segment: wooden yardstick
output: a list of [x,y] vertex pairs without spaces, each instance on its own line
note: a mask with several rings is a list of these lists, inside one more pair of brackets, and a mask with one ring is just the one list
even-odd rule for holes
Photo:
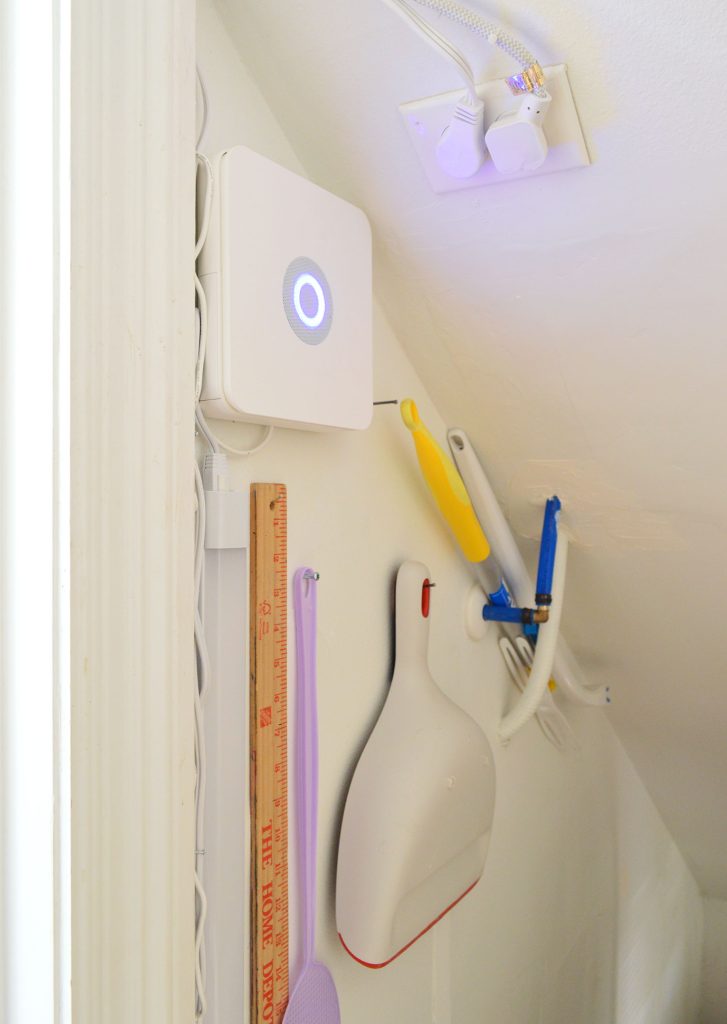
[[251,824],[251,970],[251,1024],[281,1024],[288,1001],[288,795],[287,772],[287,492],[283,484],[252,484],[251,489],[250,592],[250,802]]

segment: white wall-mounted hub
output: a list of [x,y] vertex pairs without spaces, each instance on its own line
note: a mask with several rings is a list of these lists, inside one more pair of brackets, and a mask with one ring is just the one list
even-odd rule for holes
[[[552,100],[543,126],[549,150],[542,164],[535,169],[506,174],[500,173],[489,155],[479,170],[472,177],[456,178],[447,173],[437,155],[437,148],[443,133],[450,123],[454,111],[463,98],[461,90],[403,104],[400,109],[407,131],[433,191],[443,193],[515,180],[589,165],[590,159],[564,64],[544,68],[545,86]],[[524,97],[512,95],[505,78],[479,84],[476,92],[484,104],[485,132],[499,118],[519,109]]]
[[214,187],[209,231],[199,261],[198,271],[208,303],[208,338],[201,403],[207,417],[311,429],[342,428],[365,429],[372,417],[372,300],[371,233],[367,218],[359,209],[243,146],[223,151],[213,162]]

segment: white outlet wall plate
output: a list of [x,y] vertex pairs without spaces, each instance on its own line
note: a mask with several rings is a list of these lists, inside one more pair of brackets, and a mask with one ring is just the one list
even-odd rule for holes
[[241,145],[223,151],[212,162],[214,186],[208,234],[198,262],[198,272],[207,300],[207,347],[201,403],[207,417],[268,424],[301,429],[366,429],[372,418],[372,251],[370,226],[362,210]]
[[[412,143],[434,192],[444,193],[521,179],[589,165],[590,159],[567,74],[567,66],[562,64],[544,68],[546,87],[553,98],[544,127],[549,149],[545,162],[535,170],[509,175],[499,174],[489,156],[480,170],[472,178],[458,179],[449,176],[439,165],[436,153],[437,144],[463,94],[460,90],[402,104],[399,108]],[[523,98],[512,95],[505,78],[483,82],[476,87],[478,95],[485,105],[485,131],[498,116],[518,108]]]

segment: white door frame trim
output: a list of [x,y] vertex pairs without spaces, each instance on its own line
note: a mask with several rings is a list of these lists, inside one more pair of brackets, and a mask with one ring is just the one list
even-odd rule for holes
[[187,0],[72,0],[71,73],[71,351],[70,355],[71,531],[71,919],[73,1024],[188,1024],[194,1019],[194,917],[193,610],[194,210],[195,4]]
[[16,0],[0,4],[0,1015],[7,1024],[53,1020],[55,1008],[55,950],[54,721],[56,672],[55,629],[56,587],[55,451],[57,302],[56,64],[58,55],[55,0],[44,0],[32,5]]

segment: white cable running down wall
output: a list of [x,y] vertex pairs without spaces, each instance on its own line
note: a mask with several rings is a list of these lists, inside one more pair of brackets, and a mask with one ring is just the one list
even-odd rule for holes
[[[204,882],[206,785],[207,781],[204,706],[211,681],[210,661],[205,629],[202,593],[207,517],[205,490],[199,467],[195,461],[194,469],[196,508],[194,579],[195,617],[194,623],[195,657],[194,727],[195,747],[195,811],[196,829],[195,852],[195,1022],[202,1024],[207,1012],[207,975],[205,934],[208,906]],[[233,448],[214,434],[204,416],[199,401],[201,396],[207,345],[207,299],[196,268],[194,278],[197,303],[197,348],[195,370],[195,419],[198,430],[217,459],[224,460],[221,450],[236,456],[248,457],[262,450],[271,439],[275,428],[267,424],[261,442],[249,449]],[[207,238],[215,183],[211,163],[204,154],[196,152],[197,166],[205,173],[205,185],[199,231],[195,246],[195,260],[199,255]],[[197,142],[198,146],[206,125],[208,106],[206,90],[201,75],[196,71],[203,105],[203,115]]]

